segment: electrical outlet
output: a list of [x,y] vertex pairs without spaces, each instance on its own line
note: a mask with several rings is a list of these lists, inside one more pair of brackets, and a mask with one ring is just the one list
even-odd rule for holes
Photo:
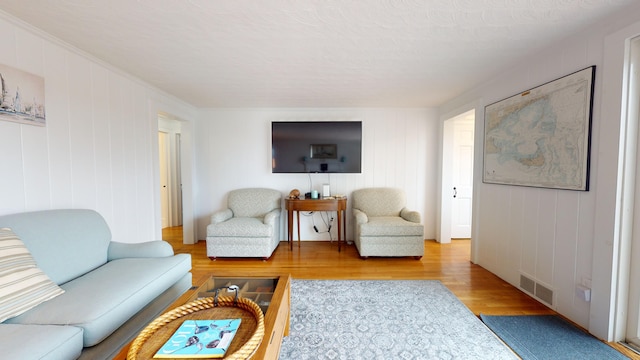
[[580,299],[584,301],[589,302],[591,301],[591,289],[586,287],[582,285],[578,285],[576,288],[576,294]]

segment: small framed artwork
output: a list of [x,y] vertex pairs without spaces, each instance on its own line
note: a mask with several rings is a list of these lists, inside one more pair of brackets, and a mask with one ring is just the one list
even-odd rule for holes
[[310,157],[316,159],[337,159],[337,144],[312,144],[310,148]]
[[44,83],[44,78],[6,65],[0,64],[0,120],[8,121],[40,126],[45,126],[46,122],[45,114]]

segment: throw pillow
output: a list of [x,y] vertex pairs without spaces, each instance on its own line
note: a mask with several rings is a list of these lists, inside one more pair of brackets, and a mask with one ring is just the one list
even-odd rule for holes
[[0,233],[0,322],[23,313],[45,301],[49,300],[65,292],[39,269],[31,254],[19,237],[8,228],[1,228]]

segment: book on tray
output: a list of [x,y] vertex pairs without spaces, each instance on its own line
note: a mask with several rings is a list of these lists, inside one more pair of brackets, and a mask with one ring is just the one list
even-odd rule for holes
[[185,320],[173,334],[155,354],[153,358],[223,358],[239,327],[241,319],[208,320]]

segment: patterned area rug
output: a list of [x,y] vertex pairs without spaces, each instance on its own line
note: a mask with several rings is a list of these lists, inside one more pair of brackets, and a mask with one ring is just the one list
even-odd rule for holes
[[291,324],[289,336],[284,338],[280,355],[280,360],[327,359],[403,359],[519,359],[516,355],[493,334],[486,326],[439,281],[429,280],[358,281],[354,280],[294,280],[292,284]]

